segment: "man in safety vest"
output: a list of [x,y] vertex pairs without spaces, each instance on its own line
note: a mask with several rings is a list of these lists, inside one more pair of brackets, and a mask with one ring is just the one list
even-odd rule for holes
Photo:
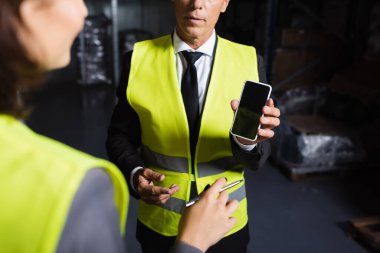
[[[257,141],[253,142],[230,136],[229,131],[244,82],[248,80],[266,82],[262,59],[256,55],[255,48],[234,43],[216,35],[214,28],[220,14],[226,10],[229,0],[173,0],[176,17],[176,26],[173,33],[153,40],[144,41],[136,44],[133,51],[126,54],[118,96],[119,100],[111,120],[107,142],[107,149],[111,160],[116,164],[126,177],[131,191],[139,199],[138,212],[137,237],[144,253],[155,252],[166,252],[174,242],[182,212],[187,201],[201,193],[205,188],[217,178],[224,177],[230,182],[244,179],[243,165],[250,168],[255,169],[265,162],[270,152],[269,144],[266,140],[274,136],[273,128],[279,125],[279,112],[271,98],[263,109],[264,115],[261,119],[262,127]],[[230,198],[241,202],[234,216],[237,222],[229,234],[216,245],[210,248],[208,252],[246,252],[249,239],[247,205],[244,183],[229,190]],[[196,85],[187,86],[189,82]]]

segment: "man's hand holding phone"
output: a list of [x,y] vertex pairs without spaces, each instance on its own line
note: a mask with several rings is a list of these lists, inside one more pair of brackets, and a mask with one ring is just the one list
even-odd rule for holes
[[[238,141],[242,144],[246,145],[250,145],[255,144],[264,140],[272,138],[274,135],[274,131],[272,130],[280,125],[280,120],[279,118],[280,114],[280,110],[274,106],[274,102],[272,98],[268,99],[267,103],[263,108],[263,115],[260,119],[260,122],[261,126],[258,131],[258,137],[256,141],[251,141],[237,136]],[[231,101],[231,107],[235,114],[237,108],[239,104],[239,100],[235,99]]]
[[[254,108],[260,108],[255,101],[257,100],[266,101],[265,106],[263,102],[261,112],[256,112],[262,114],[262,115],[256,122],[252,119],[244,119],[244,117],[234,117],[234,124],[231,130],[231,133],[236,136],[237,140],[242,144],[247,145],[251,145],[272,138],[274,134],[273,128],[280,126],[280,110],[275,107],[273,99],[269,98],[268,100],[265,96],[269,97],[270,92],[253,92],[257,89],[263,89],[261,88],[253,88],[252,83],[248,81],[250,86],[250,91],[247,89],[244,90],[241,99],[245,99],[245,106],[252,107],[247,109],[258,110]],[[244,129],[240,132],[247,132],[247,128],[257,129],[257,136],[253,138],[237,134],[235,133],[241,130],[238,128]],[[231,107],[234,113],[236,114],[239,107],[239,100],[233,99],[231,102]],[[257,83],[253,83],[253,85],[261,86],[263,84]],[[240,126],[246,124],[252,123],[252,125],[244,126],[242,127]],[[252,97],[249,93],[247,92],[252,92]],[[239,123],[239,127],[234,126]],[[238,120],[242,122],[235,122]]]

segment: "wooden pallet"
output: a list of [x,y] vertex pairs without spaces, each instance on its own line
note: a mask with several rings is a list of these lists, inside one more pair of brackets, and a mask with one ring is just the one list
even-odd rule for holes
[[376,252],[380,252],[380,216],[376,216],[378,217],[373,217],[357,218],[349,220],[349,228],[348,235],[352,238],[359,241],[364,243],[372,249],[376,251]]
[[342,166],[320,167],[315,167],[296,164],[287,161],[276,159],[272,159],[273,163],[277,165],[290,180],[295,182],[302,180],[311,176],[318,176],[322,177],[333,174],[345,174],[354,170],[361,167],[357,166]]
[[305,179],[309,177],[316,177],[314,176],[323,177],[332,175],[344,175],[352,173],[356,171],[370,170],[375,169],[380,169],[380,164],[366,163],[350,164],[343,166],[317,167],[309,166],[302,165],[293,163],[283,160],[279,159],[274,159],[273,156],[271,160],[275,165],[279,166],[282,171],[290,180],[296,182]]

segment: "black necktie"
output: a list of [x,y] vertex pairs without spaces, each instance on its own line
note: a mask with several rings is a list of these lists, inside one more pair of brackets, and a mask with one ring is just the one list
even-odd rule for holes
[[[192,169],[192,173],[195,174],[194,169],[194,157],[198,135],[199,105],[198,88],[197,71],[195,66],[195,62],[201,57],[202,53],[196,52],[190,52],[184,51],[182,52],[188,64],[187,68],[182,79],[181,87],[181,91],[184,103],[188,121],[190,138],[190,146]],[[193,198],[198,195],[197,193],[195,181],[191,181],[191,185],[190,198]]]
[[199,116],[199,105],[198,88],[197,71],[195,66],[195,62],[201,57],[202,53],[198,52],[191,52],[183,51],[182,53],[186,60],[188,64],[187,68],[182,79],[181,87],[181,91],[184,103],[187,116],[190,134],[190,140],[192,140]]
[[[195,62],[201,57],[202,53],[198,52],[191,52],[183,51],[182,53],[186,60],[188,64],[187,68],[182,79],[181,87],[181,91],[184,103],[188,121],[190,138],[190,146],[192,165],[192,172],[194,175],[194,157],[198,135],[199,105],[198,88],[197,71],[195,66]],[[190,197],[192,198],[198,195],[196,189],[196,185],[194,181],[192,181],[191,186],[191,190]]]

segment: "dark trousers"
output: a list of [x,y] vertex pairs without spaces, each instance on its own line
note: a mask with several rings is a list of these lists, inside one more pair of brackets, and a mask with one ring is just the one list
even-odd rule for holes
[[[141,245],[142,251],[144,253],[168,253],[170,249],[174,243],[176,237],[170,237],[164,236],[153,231],[140,222],[138,220],[137,225],[137,229],[136,236]],[[237,232],[229,236],[222,239],[216,244],[209,248],[208,253],[247,253],[247,246],[249,242],[249,229],[247,224],[244,228]]]

